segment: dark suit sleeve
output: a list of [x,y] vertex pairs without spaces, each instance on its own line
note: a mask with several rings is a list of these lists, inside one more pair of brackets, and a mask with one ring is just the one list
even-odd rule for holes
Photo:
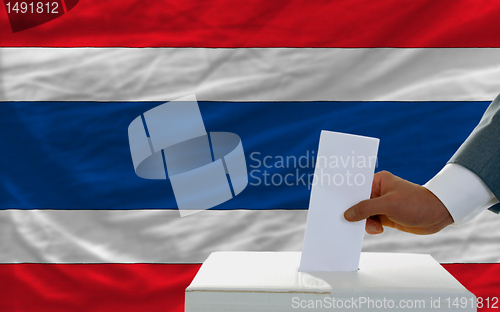
[[[449,163],[455,163],[461,165],[475,173],[486,185],[499,200],[500,198],[500,94],[490,105],[478,125],[449,161]],[[497,204],[488,209],[498,214],[500,210],[500,204]]]

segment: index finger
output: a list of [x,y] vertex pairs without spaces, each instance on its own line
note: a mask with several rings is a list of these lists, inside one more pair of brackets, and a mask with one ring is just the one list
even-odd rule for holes
[[346,210],[344,214],[344,218],[348,221],[354,222],[355,221],[360,221],[366,219],[371,216],[379,215],[380,214],[385,215],[388,211],[389,207],[388,202],[385,196],[380,196],[382,197],[378,197],[362,201],[357,204]]

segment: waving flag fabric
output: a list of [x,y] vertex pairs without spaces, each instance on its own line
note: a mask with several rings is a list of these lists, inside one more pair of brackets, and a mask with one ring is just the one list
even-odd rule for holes
[[[381,138],[378,167],[421,185],[439,171],[476,125],[491,100],[500,92],[500,27],[496,21],[500,5],[487,1],[415,1],[403,4],[393,0],[270,3],[265,1],[249,1],[240,7],[229,1],[192,2],[160,1],[147,2],[130,1],[82,1],[64,15],[42,25],[13,34],[6,12],[0,12],[0,145],[0,311],[183,311],[184,290],[210,252],[226,250],[284,251],[301,250],[314,164],[320,130],[331,130]],[[235,197],[207,211],[181,218],[170,181],[141,179],[135,173],[128,140],[128,125],[138,116],[162,103],[196,93],[206,132],[231,132],[240,136],[248,171],[248,186]],[[430,253],[476,295],[490,301],[482,309],[496,312],[493,302],[500,289],[498,215],[487,211],[463,227],[450,227],[432,236],[417,236],[390,230],[379,236],[365,236],[363,251]]]

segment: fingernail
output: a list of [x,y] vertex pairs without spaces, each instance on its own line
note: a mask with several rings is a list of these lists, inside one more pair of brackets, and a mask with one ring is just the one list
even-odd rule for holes
[[353,220],[355,217],[355,215],[353,209],[349,209],[345,212],[344,217],[347,221]]
[[378,232],[376,233],[380,232],[378,228],[375,224],[371,224],[367,227],[373,232]]

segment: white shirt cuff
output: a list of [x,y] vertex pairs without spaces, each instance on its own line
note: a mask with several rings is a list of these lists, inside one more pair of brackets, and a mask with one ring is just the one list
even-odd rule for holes
[[488,208],[499,202],[490,190],[478,176],[471,171],[460,165],[453,163],[449,163],[439,173],[423,186],[436,195],[448,210],[454,221],[453,225],[458,226],[463,224],[471,220]]

